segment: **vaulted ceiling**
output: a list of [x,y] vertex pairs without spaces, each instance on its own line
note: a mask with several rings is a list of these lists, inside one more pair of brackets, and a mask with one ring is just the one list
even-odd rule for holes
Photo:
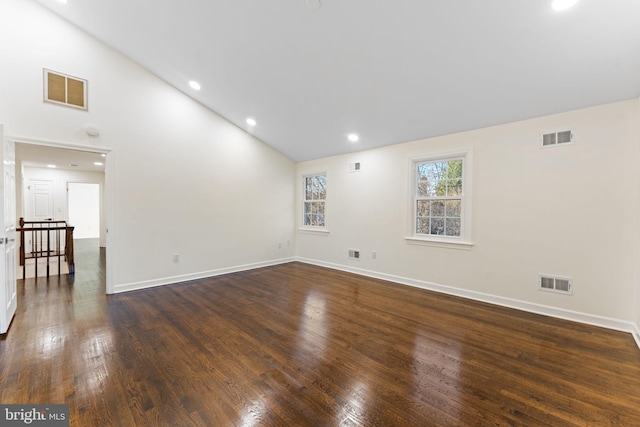
[[[582,0],[570,10],[553,11],[550,0],[113,0],[37,0],[44,5],[219,114],[296,161],[301,161],[494,125],[633,98],[640,97],[640,0]],[[189,87],[191,79],[202,85],[198,92]],[[360,135],[356,143],[348,140],[350,132]],[[257,120],[255,127],[245,123],[248,116]]]

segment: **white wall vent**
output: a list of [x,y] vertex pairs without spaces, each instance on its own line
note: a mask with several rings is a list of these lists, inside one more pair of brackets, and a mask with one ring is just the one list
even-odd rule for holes
[[539,280],[538,282],[540,291],[541,290],[571,295],[573,292],[572,279],[567,277],[563,277],[546,275],[539,275]]
[[548,133],[543,134],[541,140],[542,147],[549,147],[567,144],[573,143],[573,139],[574,135],[571,130],[565,130],[563,131]]
[[349,164],[349,172],[360,172],[361,170],[361,163],[359,162],[352,162],[350,163]]
[[350,259],[354,259],[359,260],[360,258],[360,251],[355,249],[349,249],[348,252],[348,256]]

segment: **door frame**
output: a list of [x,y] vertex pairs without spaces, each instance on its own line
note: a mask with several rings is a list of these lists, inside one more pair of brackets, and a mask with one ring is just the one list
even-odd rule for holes
[[104,203],[104,216],[106,235],[106,294],[114,294],[113,272],[114,270],[112,253],[115,239],[115,230],[113,226],[114,184],[115,157],[111,147],[75,144],[57,141],[40,139],[10,135],[5,135],[5,139],[16,143],[63,149],[105,154],[104,162],[105,162],[103,197]]

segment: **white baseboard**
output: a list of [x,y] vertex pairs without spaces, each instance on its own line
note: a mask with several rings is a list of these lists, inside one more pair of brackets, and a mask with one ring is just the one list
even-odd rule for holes
[[229,267],[182,275],[168,277],[144,281],[125,284],[115,285],[114,293],[120,293],[172,284],[222,275],[281,264],[287,263],[295,261],[294,257],[285,258],[255,263]]
[[515,309],[595,326],[631,333],[640,349],[640,331],[637,325],[627,321],[557,308],[504,297],[447,286],[414,279],[377,272],[344,265],[304,258],[296,257],[297,261],[343,271],[392,282],[461,297]]

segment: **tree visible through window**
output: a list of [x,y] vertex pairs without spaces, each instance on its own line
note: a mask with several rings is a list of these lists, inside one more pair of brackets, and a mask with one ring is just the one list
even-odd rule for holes
[[463,159],[449,159],[417,163],[416,168],[415,222],[415,234],[420,235],[460,237],[461,233],[463,181]]
[[317,175],[313,176],[304,177],[304,183],[305,187],[304,194],[304,216],[303,220],[304,226],[319,227],[325,227],[325,209],[326,187],[326,175]]

